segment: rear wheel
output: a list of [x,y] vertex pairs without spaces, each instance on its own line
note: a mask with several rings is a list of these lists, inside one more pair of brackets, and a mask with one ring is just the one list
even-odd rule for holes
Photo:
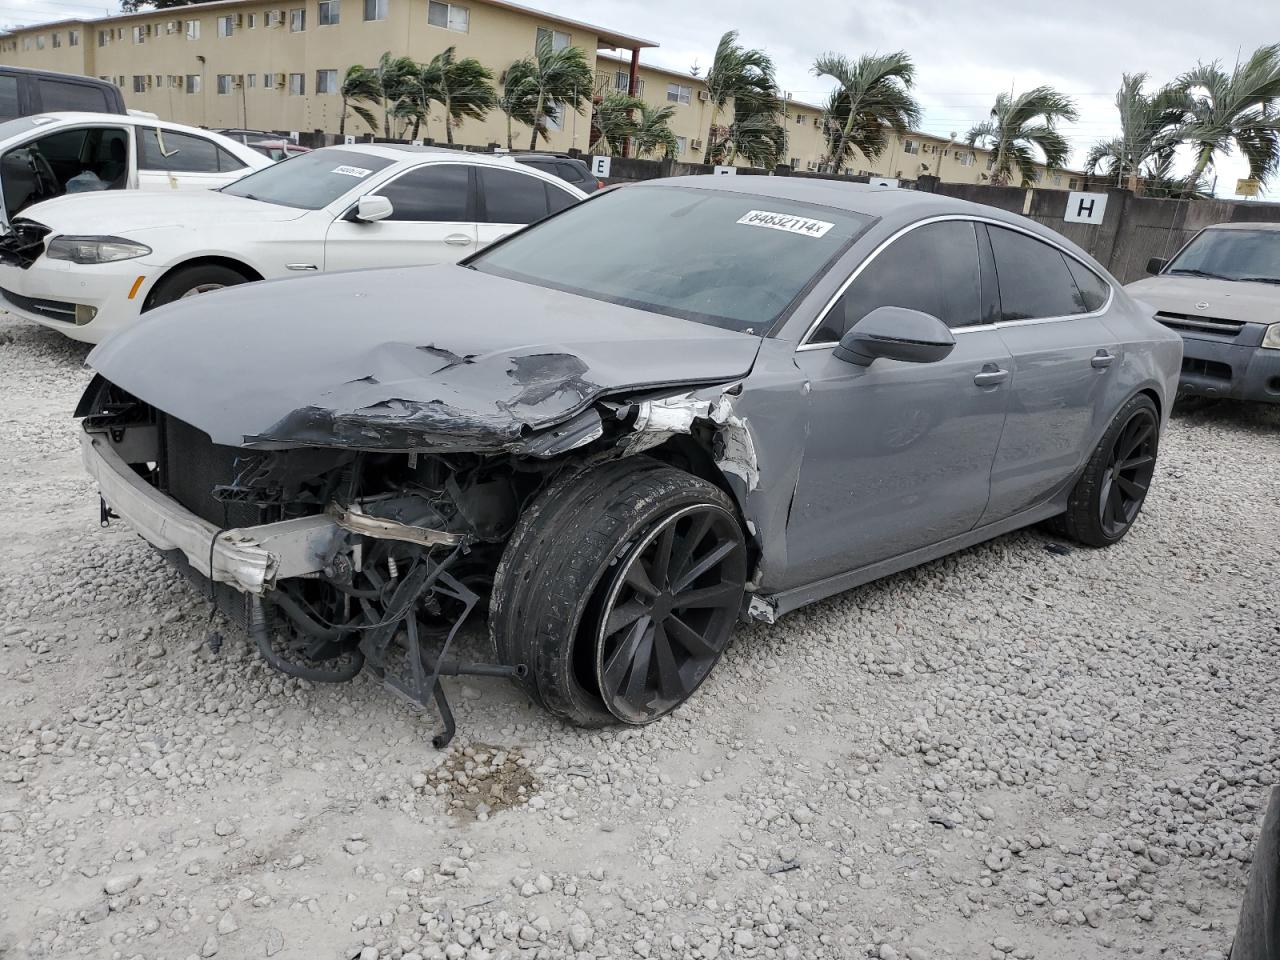
[[1159,415],[1153,400],[1141,393],[1128,401],[1107,430],[1070,495],[1067,510],[1059,519],[1058,525],[1065,534],[1084,544],[1099,547],[1112,545],[1126,535],[1139,514],[1153,478],[1158,451],[1159,433]]
[[246,282],[250,279],[233,268],[219,264],[198,264],[188,267],[180,268],[167,275],[157,284],[148,301],[148,310],[177,300],[210,292]]
[[618,721],[641,725],[665,716],[689,698],[710,673],[727,644],[743,602],[747,572],[746,543],[731,500],[718,488],[685,472],[639,457],[583,472],[546,490],[517,526],[495,577],[490,623],[497,652],[504,662],[526,664],[530,670],[524,685],[532,697],[552,713],[578,725],[597,726]]

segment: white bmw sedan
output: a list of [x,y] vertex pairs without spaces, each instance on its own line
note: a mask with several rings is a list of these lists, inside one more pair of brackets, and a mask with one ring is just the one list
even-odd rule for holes
[[0,229],[32,205],[69,193],[134,190],[164,191],[220,188],[249,172],[269,166],[273,160],[242,143],[207,130],[159,120],[151,116],[72,112],[26,115],[0,124]]
[[63,197],[30,207],[0,242],[0,309],[53,328],[75,339],[96,343],[156,306],[240,283],[309,272],[452,262],[524,226],[576,203],[586,195],[555,176],[520,165],[510,158],[436,148],[392,145],[353,145],[320,149],[259,170],[217,191],[182,194],[104,193]]

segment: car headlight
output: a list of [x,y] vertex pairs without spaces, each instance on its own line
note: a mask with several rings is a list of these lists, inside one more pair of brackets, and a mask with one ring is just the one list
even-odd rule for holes
[[1262,340],[1261,346],[1265,348],[1280,349],[1280,323],[1272,323],[1267,329]]
[[153,250],[145,245],[122,238],[109,236],[59,236],[50,241],[45,255],[50,259],[65,260],[80,264],[98,264],[133,259],[150,254]]

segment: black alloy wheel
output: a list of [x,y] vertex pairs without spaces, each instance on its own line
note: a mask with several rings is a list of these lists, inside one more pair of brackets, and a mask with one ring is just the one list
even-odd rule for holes
[[1154,411],[1143,406],[1134,412],[1118,433],[1112,445],[1102,477],[1099,501],[1099,521],[1105,535],[1110,539],[1119,539],[1137,517],[1149,489],[1155,471],[1158,425]]
[[596,679],[604,705],[618,720],[641,725],[663,716],[684,702],[706,678],[723,652],[741,608],[747,572],[746,552],[740,526],[734,517],[718,505],[699,504],[680,509],[659,522],[626,553],[619,566],[601,612],[596,643]]

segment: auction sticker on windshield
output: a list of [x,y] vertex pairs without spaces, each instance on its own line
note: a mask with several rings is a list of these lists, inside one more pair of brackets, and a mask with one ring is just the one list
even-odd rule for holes
[[779,230],[816,238],[824,236],[834,225],[833,223],[792,215],[762,210],[750,210],[737,221],[737,223]]
[[347,165],[341,165],[332,169],[332,173],[345,175],[357,178],[362,178],[368,176],[372,171],[368,169],[360,167]]

